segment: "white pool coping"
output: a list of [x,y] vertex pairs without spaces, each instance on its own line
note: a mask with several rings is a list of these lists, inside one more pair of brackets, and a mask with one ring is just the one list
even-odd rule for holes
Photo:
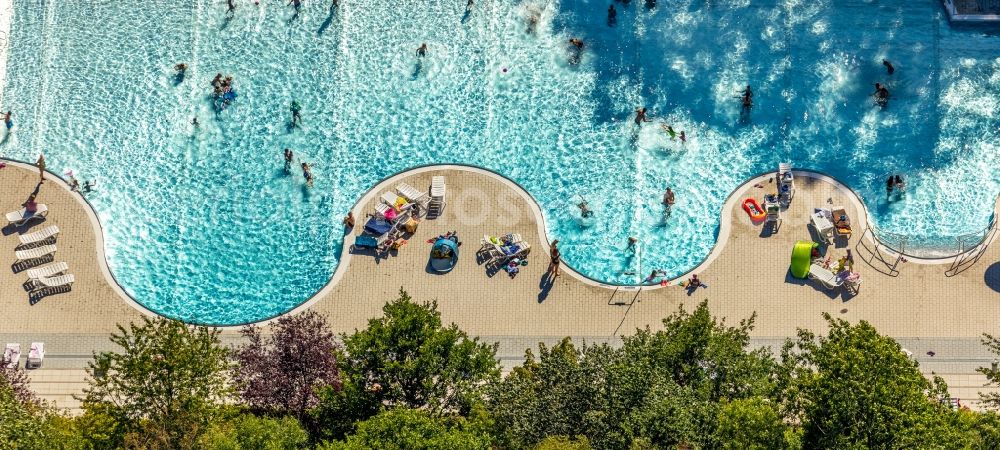
[[[479,167],[451,164],[443,164],[418,167],[394,174],[373,186],[357,201],[352,209],[355,217],[364,217],[365,208],[382,190],[389,189],[403,179],[417,174],[446,170],[467,172],[486,176],[502,183],[522,198],[528,205],[536,220],[537,232],[541,241],[540,246],[546,255],[549,250],[548,243],[550,239],[545,223],[545,218],[538,203],[530,193],[513,181],[497,173]],[[719,232],[712,250],[700,264],[683,274],[670,280],[667,286],[672,286],[692,274],[704,271],[722,254],[732,232],[733,220],[732,215],[735,208],[753,186],[774,176],[775,172],[767,172],[746,181],[733,190],[724,203],[720,212]],[[132,297],[117,281],[110,269],[105,252],[103,228],[93,206],[79,193],[71,194],[83,208],[95,232],[96,253],[98,265],[107,282],[122,299],[142,314],[153,317],[161,315],[145,307]],[[301,304],[290,310],[277,316],[253,323],[259,325],[266,325],[284,316],[301,312],[313,306],[321,299],[330,294],[349,269],[352,255],[345,239],[336,269],[326,284]],[[854,223],[870,224],[868,209],[856,192],[834,178],[821,173],[805,170],[792,170],[797,179],[810,178],[829,183],[842,193],[859,214]],[[603,283],[585,276],[565,264],[563,271],[583,284],[611,290],[631,291],[659,289],[665,287],[659,284],[647,285],[619,285]],[[955,258],[925,259],[906,256],[908,263],[935,265],[951,263]],[[57,174],[49,172],[49,179],[68,191],[71,187]],[[34,165],[23,162],[0,158],[12,165],[28,170],[38,170]],[[214,326],[217,328],[237,330],[245,325]],[[872,232],[861,235],[869,242],[874,243]],[[993,206],[1000,210],[1000,200]],[[894,255],[889,249],[883,249],[886,253]],[[331,222],[330,227],[338,225]]]

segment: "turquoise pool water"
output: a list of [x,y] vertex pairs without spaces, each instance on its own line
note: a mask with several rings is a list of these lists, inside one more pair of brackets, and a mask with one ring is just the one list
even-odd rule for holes
[[[407,168],[434,162],[479,165],[512,178],[534,195],[545,212],[550,235],[560,239],[565,262],[589,277],[612,283],[635,283],[654,268],[678,275],[697,265],[714,246],[722,201],[746,177],[775,168],[780,160],[835,175],[862,194],[879,228],[911,236],[912,251],[947,251],[956,236],[985,228],[1000,184],[997,117],[1000,112],[1000,38],[979,28],[953,28],[936,0],[663,1],[649,10],[640,1],[618,4],[617,26],[607,26],[608,1],[479,1],[463,20],[465,1],[347,1],[332,14],[326,1],[307,1],[297,17],[284,0],[241,1],[231,20],[225,17],[225,2],[158,0],[120,2],[16,0],[3,107],[15,110],[16,132],[2,142],[0,155],[30,161],[43,150],[52,169],[99,181],[90,197],[103,223],[109,262],[117,280],[142,304],[165,315],[209,324],[236,324],[268,318],[292,309],[322,287],[336,269],[343,242],[339,219],[377,180]],[[233,75],[239,98],[217,117],[210,103],[210,81],[217,72]],[[304,188],[301,172],[283,173],[281,150],[288,146],[314,167],[315,187]],[[910,187],[905,200],[887,203],[882,180],[894,172],[906,173]],[[748,83],[754,85],[756,105],[748,120],[741,121],[736,91]],[[874,82],[887,82],[892,93],[888,107],[881,111],[869,98]],[[593,225],[582,228],[575,214],[579,194],[597,211]],[[289,130],[288,104],[294,99],[303,105],[303,128]],[[568,38],[581,37],[586,44],[580,64],[569,64]],[[679,200],[665,222],[659,200],[669,184]],[[631,113],[642,104],[654,120],[637,131]],[[686,146],[665,137],[662,122],[688,133]],[[185,81],[175,84],[172,67],[180,61],[190,65]],[[628,235],[640,238],[638,256],[625,252]],[[429,54],[420,64],[413,50],[427,41]],[[539,15],[536,33],[528,33],[528,15]],[[894,62],[896,74],[887,76],[881,58]],[[196,130],[188,123],[196,115],[202,125]]]

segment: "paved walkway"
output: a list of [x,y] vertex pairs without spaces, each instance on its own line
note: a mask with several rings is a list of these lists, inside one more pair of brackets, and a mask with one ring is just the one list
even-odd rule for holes
[[[594,342],[617,342],[616,336],[644,326],[658,327],[661,319],[682,304],[689,308],[705,298],[715,314],[734,322],[757,312],[753,345],[777,345],[799,327],[823,330],[822,312],[853,321],[867,320],[914,352],[924,370],[945,374],[956,397],[973,398],[984,380],[973,370],[993,360],[978,342],[982,332],[1000,334],[1000,245],[993,245],[977,264],[955,277],[944,276],[946,266],[903,263],[898,276],[885,275],[861,261],[858,234],[831,251],[837,257],[852,248],[863,280],[859,295],[832,294],[807,281],[787,277],[790,249],[796,240],[809,239],[808,214],[815,207],[842,204],[857,224],[862,221],[852,193],[830,181],[798,177],[798,192],[777,234],[769,235],[750,222],[736,200],[723,214],[723,238],[707,265],[696,270],[709,287],[690,294],[680,287],[611,289],[565,274],[547,288],[542,282],[548,259],[536,206],[524,192],[505,179],[474,170],[453,167],[420,169],[400,175],[371,190],[354,210],[360,224],[383,191],[391,189],[401,180],[423,190],[433,174],[446,176],[449,202],[441,217],[424,221],[406,246],[384,260],[362,252],[344,257],[332,283],[299,309],[311,308],[326,315],[337,332],[362,328],[402,286],[417,300],[436,300],[446,322],[454,322],[469,333],[500,344],[500,359],[507,368],[519,362],[525,348],[567,336]],[[0,291],[5,303],[0,315],[0,342],[20,342],[24,349],[32,341],[46,341],[46,369],[33,371],[37,389],[66,408],[78,406],[64,392],[82,388],[80,371],[92,351],[107,348],[107,335],[116,325],[142,317],[107,281],[88,207],[54,180],[42,186],[39,200],[51,206],[48,220],[31,226],[31,231],[53,223],[61,227],[56,260],[67,261],[77,281],[70,292],[49,296],[33,304],[21,286],[26,276],[16,270],[0,272]],[[528,264],[514,280],[502,273],[491,275],[475,258],[481,236],[508,232],[520,233],[533,247]],[[460,262],[453,272],[442,276],[427,272],[428,240],[448,230],[457,230],[464,241]],[[0,172],[0,192],[15,194],[0,197],[0,209],[13,211],[36,186],[37,172],[10,165]],[[749,190],[759,198],[770,183],[766,177],[746,183],[732,198],[740,201]],[[0,254],[12,255],[17,240],[14,235],[28,230],[6,230],[0,242]],[[234,331],[227,331],[226,341],[235,342]],[[759,181],[765,189],[753,188]]]

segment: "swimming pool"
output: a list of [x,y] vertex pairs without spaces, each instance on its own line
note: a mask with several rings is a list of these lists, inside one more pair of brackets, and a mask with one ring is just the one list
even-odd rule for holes
[[[568,264],[589,277],[613,283],[633,283],[654,268],[678,275],[697,265],[713,248],[722,202],[746,177],[775,168],[780,161],[834,175],[862,194],[879,228],[908,235],[927,253],[946,249],[956,235],[978,231],[987,224],[1000,183],[997,118],[1000,108],[1000,38],[981,29],[950,27],[937,0],[661,1],[655,9],[617,3],[617,26],[607,26],[607,1],[514,2],[481,0],[464,19],[464,2],[347,1],[333,14],[325,1],[307,2],[297,17],[284,1],[241,2],[230,20],[221,1],[146,0],[139,5],[117,2],[16,0],[3,107],[15,110],[16,132],[0,146],[0,155],[30,161],[43,150],[52,169],[99,181],[90,197],[104,225],[109,264],[120,284],[143,305],[165,315],[208,324],[236,324],[268,318],[294,308],[322,287],[334,271],[343,245],[339,219],[377,180],[410,167],[433,163],[461,163],[483,166],[516,180],[537,199]],[[233,75],[239,98],[216,118],[209,99],[211,79],[219,72]],[[283,173],[281,150],[288,146],[314,167],[315,187],[304,188],[301,172]],[[896,171],[907,175],[910,190],[903,201],[886,203],[883,179]],[[755,87],[755,107],[747,121],[741,122],[737,90],[749,83]],[[874,82],[887,82],[893,95],[882,111],[869,98]],[[575,205],[582,195],[596,212],[594,224],[581,228]],[[665,221],[659,199],[668,184],[678,195],[674,212]],[[294,99],[303,105],[303,128],[288,129],[288,105]],[[568,64],[568,38],[586,41],[581,63]],[[643,104],[654,120],[636,132],[631,113]],[[659,127],[663,122],[687,133],[687,144],[671,141]],[[175,83],[172,67],[180,61],[191,65],[183,82]],[[640,238],[639,256],[625,253],[628,235]],[[537,33],[528,32],[527,15],[539,13]],[[419,63],[414,50],[427,41],[429,55]],[[888,77],[881,59],[893,60],[897,73]]]

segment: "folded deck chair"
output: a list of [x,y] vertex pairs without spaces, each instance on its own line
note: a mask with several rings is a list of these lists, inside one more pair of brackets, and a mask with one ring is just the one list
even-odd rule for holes
[[15,255],[18,262],[23,261],[40,258],[56,252],[56,245],[45,245],[25,250],[19,250],[15,251]]
[[3,360],[7,368],[15,368],[18,366],[19,360],[21,354],[20,343],[7,343],[4,353]]
[[43,204],[37,204],[36,212],[27,212],[26,208],[23,208],[17,211],[8,212],[5,217],[9,223],[18,226],[23,225],[33,219],[38,219],[46,217],[48,212],[47,205]]
[[57,262],[40,267],[29,269],[27,270],[27,274],[30,280],[32,280],[51,277],[62,273],[68,270],[68,264],[65,262]]
[[25,366],[28,369],[37,368],[41,367],[42,363],[44,359],[44,343],[37,342],[33,342],[30,347],[28,357]]
[[50,277],[40,278],[28,280],[31,282],[34,289],[52,288],[66,286],[71,286],[75,280],[73,274],[67,274]]
[[431,197],[434,197],[443,199],[446,193],[446,189],[445,178],[442,176],[433,176],[432,179],[431,193]]
[[434,176],[432,179],[432,183],[430,193],[430,200],[427,207],[428,213],[431,217],[436,217],[441,215],[446,204],[445,198],[446,192],[446,186],[443,176]]
[[808,275],[810,279],[816,280],[825,288],[829,290],[835,289],[839,287],[843,284],[843,280],[835,275],[829,270],[815,263],[810,266]]
[[28,245],[37,243],[55,236],[59,233],[59,229],[57,225],[52,225],[41,230],[25,234],[18,236],[22,245]]

